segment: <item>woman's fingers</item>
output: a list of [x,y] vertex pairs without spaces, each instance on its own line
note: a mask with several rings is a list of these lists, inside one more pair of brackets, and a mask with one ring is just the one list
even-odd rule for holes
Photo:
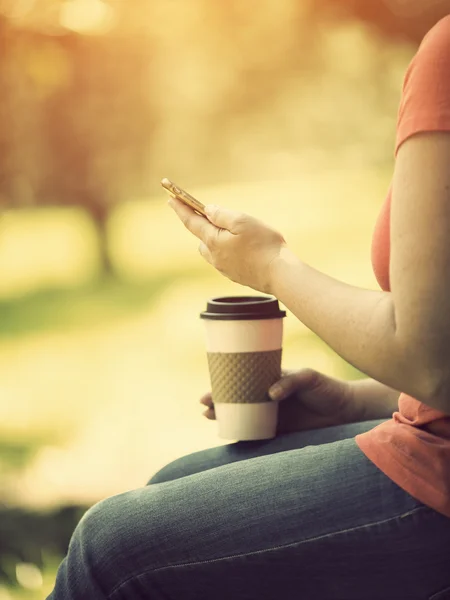
[[211,420],[215,420],[215,412],[213,408],[208,408],[202,413],[207,419]]
[[214,405],[212,401],[212,396],[211,392],[207,392],[200,400],[200,403],[206,406],[207,408],[202,414],[207,418],[211,420],[215,420],[215,416]]
[[215,420],[216,416],[215,417],[214,405],[212,400],[212,396],[211,392],[209,392],[203,396],[200,400],[200,403],[207,407],[207,408],[202,414],[207,418],[211,420]]
[[212,396],[211,392],[208,392],[201,397],[200,402],[200,403],[205,405],[208,406],[212,406]]

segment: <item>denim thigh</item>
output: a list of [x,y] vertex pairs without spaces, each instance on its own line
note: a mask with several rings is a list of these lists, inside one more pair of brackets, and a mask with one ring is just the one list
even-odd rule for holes
[[[91,509],[82,519],[72,540],[67,559],[61,567],[53,598],[72,600],[84,598],[119,600],[276,600],[421,600],[446,598],[445,588],[450,586],[449,550],[450,546],[450,520],[415,500],[384,475],[360,450],[353,439],[341,433],[342,439],[315,444],[312,440],[302,447],[264,453],[223,463],[213,468],[197,469],[201,461],[179,470],[180,476],[104,500]],[[240,442],[252,453],[256,448]],[[69,586],[69,571],[73,581]]]
[[242,441],[223,445],[192,453],[181,457],[169,463],[152,476],[147,485],[160,483],[221,466],[229,463],[290,450],[297,449],[312,445],[321,445],[341,440],[353,438],[358,434],[368,431],[380,424],[385,420],[372,420],[318,429],[296,432],[280,435],[268,440]]

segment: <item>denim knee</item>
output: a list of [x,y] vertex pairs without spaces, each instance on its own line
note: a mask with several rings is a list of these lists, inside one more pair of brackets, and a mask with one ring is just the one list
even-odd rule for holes
[[136,529],[137,519],[133,519],[133,515],[128,516],[127,505],[127,493],[109,498],[98,503],[86,512],[77,526],[70,542],[67,555],[59,567],[53,592],[49,595],[48,600],[83,600],[87,598],[106,598],[129,576],[129,572],[133,567],[133,563],[126,560],[132,546],[132,531]]
[[78,573],[83,572],[86,576],[93,577],[101,586],[106,588],[111,582],[111,574],[121,568],[123,557],[127,552],[128,539],[133,528],[132,521],[132,514],[127,517],[125,493],[103,500],[96,504],[85,513],[74,532],[69,548],[67,559],[68,566]]
[[238,443],[232,443],[199,451],[177,458],[163,467],[148,481],[147,485],[163,483],[208,470],[245,458],[239,455],[237,451],[238,447]]
[[185,457],[181,457],[183,458],[178,458],[164,466],[154,474],[147,484],[148,485],[167,482],[172,480],[177,479],[190,473],[185,471],[184,467]]

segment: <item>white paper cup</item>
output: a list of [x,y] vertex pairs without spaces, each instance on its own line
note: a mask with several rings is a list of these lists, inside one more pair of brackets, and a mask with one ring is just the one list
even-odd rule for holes
[[281,376],[281,364],[284,311],[280,310],[276,299],[264,296],[249,297],[225,297],[212,299],[208,303],[207,310],[200,315],[206,326],[206,347],[211,380],[212,396],[218,428],[218,436],[225,439],[244,440],[272,439],[276,434],[278,411],[278,403],[269,399],[267,391]]

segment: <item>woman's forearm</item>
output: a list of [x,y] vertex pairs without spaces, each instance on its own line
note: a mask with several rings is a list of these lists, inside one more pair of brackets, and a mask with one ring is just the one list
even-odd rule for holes
[[353,403],[358,421],[365,421],[379,419],[387,419],[391,417],[394,411],[398,410],[398,400],[400,392],[389,387],[378,381],[368,378],[366,379],[356,380],[349,382],[352,391]]
[[[363,373],[393,389],[400,390],[414,397],[427,402],[430,395],[430,382],[413,348],[403,348],[396,336],[394,309],[391,294],[387,292],[367,290],[346,284],[324,274],[301,262],[288,248],[284,248],[279,257],[271,266],[271,293],[279,299],[296,317],[330,346],[336,353]],[[433,406],[431,398],[429,404]]]

